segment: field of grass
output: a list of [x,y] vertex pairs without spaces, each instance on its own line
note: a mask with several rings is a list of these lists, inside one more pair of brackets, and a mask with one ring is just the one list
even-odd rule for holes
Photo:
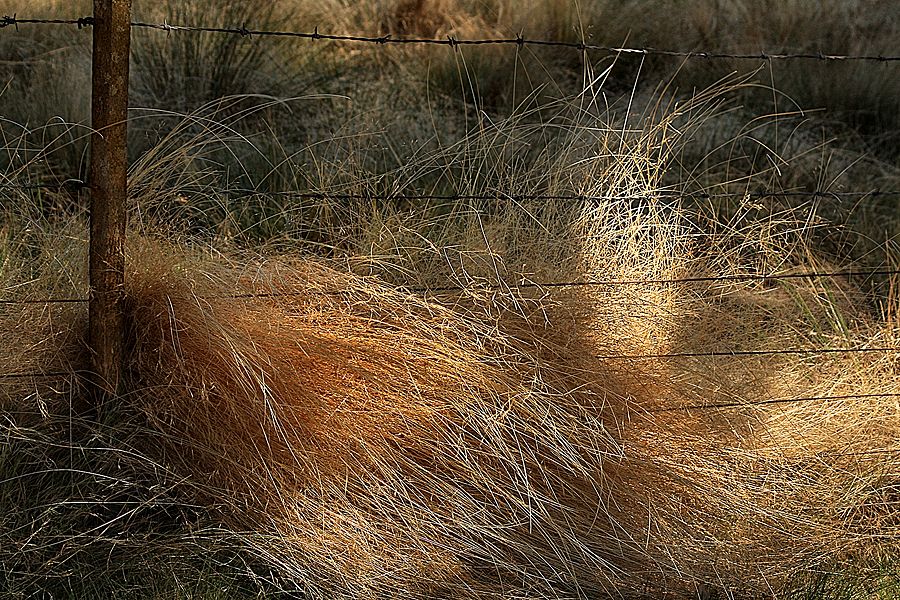
[[[0,466],[0,596],[14,598],[675,598],[884,599],[900,597],[900,398],[898,294],[900,207],[900,183],[900,62],[693,60],[530,46],[385,46],[137,29],[133,32],[125,385],[116,405],[94,411],[79,375],[87,366],[85,303],[43,301],[87,297],[87,195],[72,182],[87,178],[91,32],[70,27],[21,25],[0,30]],[[437,38],[525,37],[686,51],[899,54],[900,12],[887,3],[766,1],[368,0],[133,1],[136,20],[180,24]],[[74,18],[91,12],[84,0],[0,0],[0,13],[26,18]],[[848,272],[850,276],[801,277],[796,274]]]

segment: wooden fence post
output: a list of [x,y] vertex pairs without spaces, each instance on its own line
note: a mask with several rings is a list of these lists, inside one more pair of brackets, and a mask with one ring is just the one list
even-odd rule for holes
[[94,0],[93,48],[92,55],[92,126],[90,171],[89,176],[91,197],[89,266],[90,288],[89,311],[89,344],[92,357],[91,371],[98,410],[119,391],[123,358],[124,324],[123,316],[127,179],[127,119],[131,0]]

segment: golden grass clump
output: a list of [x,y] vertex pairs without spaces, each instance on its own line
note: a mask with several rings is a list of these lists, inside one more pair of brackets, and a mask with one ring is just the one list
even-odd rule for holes
[[[495,294],[495,307],[507,303],[509,310],[476,311],[485,298],[473,290],[428,299],[309,260],[203,258],[176,246],[144,239],[131,244],[128,278],[129,351],[127,399],[167,441],[159,459],[195,483],[198,497],[234,530],[244,531],[253,550],[315,597],[370,597],[374,595],[513,597],[600,596],[649,588],[689,594],[706,584],[738,594],[785,588],[798,572],[866,561],[889,550],[896,528],[896,446],[899,414],[894,396],[803,401],[811,397],[900,392],[891,355],[631,358],[614,356],[794,347],[896,345],[895,338],[860,310],[851,288],[831,282],[647,284],[634,288],[603,286],[552,291],[529,288]],[[581,251],[589,276],[653,279],[697,274],[716,265],[678,241],[680,214],[633,214],[630,226]],[[839,336],[824,329],[838,310],[845,329]],[[594,210],[583,222],[603,223]]]
[[[308,262],[271,262],[249,272],[187,272],[178,257],[152,246],[134,255],[128,295],[133,344],[129,369],[136,402],[156,426],[172,433],[172,457],[228,501],[227,518],[242,528],[268,527],[284,538],[273,552],[322,594],[361,595],[401,590],[421,594],[492,588],[482,580],[528,587],[603,587],[618,578],[625,564],[637,564],[639,552],[620,537],[613,520],[596,515],[615,477],[623,452],[604,423],[611,393],[600,384],[575,391],[562,386],[567,375],[524,352],[516,338],[430,302]],[[264,297],[237,297],[243,292]]]
[[[199,186],[208,172],[177,169],[230,131],[202,115],[204,137],[174,153],[178,134],[134,165],[131,182],[135,205],[126,276],[127,364],[116,432],[138,423],[122,443],[175,482],[180,499],[210,515],[228,543],[238,537],[261,563],[310,597],[519,597],[694,596],[712,587],[732,596],[789,595],[797,577],[844,569],[867,574],[896,553],[900,414],[896,352],[816,352],[836,348],[898,348],[897,323],[875,313],[870,298],[843,278],[752,279],[754,275],[840,270],[811,251],[815,207],[785,208],[753,222],[742,204],[733,219],[706,227],[701,211],[670,194],[679,187],[664,183],[692,132],[720,106],[717,91],[702,92],[686,103],[652,103],[643,116],[628,114],[614,126],[604,122],[600,91],[591,86],[549,120],[488,120],[458,143],[443,146],[393,176],[356,177],[356,154],[321,165],[321,190],[333,174],[346,191],[429,189],[498,196],[495,202],[417,207],[351,205],[327,218],[303,219],[300,204],[278,206],[271,216],[316,230],[317,258],[295,251],[304,236],[288,230],[280,244],[294,253],[270,258],[233,249],[253,239],[242,234],[260,224],[252,216],[205,229],[201,215],[231,201],[224,192],[206,205],[189,191],[172,190],[197,235],[190,243],[163,241],[167,185]],[[84,297],[84,223],[38,227],[48,219],[38,209],[33,216],[3,216],[2,298]],[[7,373],[84,369],[84,305],[2,304],[0,367]],[[0,385],[5,412],[0,431],[20,430],[9,413],[33,407],[61,430],[84,390],[63,390],[53,379],[3,378]],[[754,189],[757,173],[731,174],[730,161],[719,184]],[[512,194],[536,192],[568,198],[528,203]],[[417,171],[443,173],[432,185],[421,184]],[[577,199],[572,196],[637,196],[626,200]],[[590,285],[540,285],[541,281],[595,282]],[[201,252],[199,239],[208,239],[217,251]],[[559,137],[539,144],[550,126]],[[890,298],[884,314],[897,314]]]
[[[166,474],[173,495],[208,514],[230,545],[237,536],[260,562],[310,597],[597,597],[668,593],[689,598],[710,587],[734,595],[787,594],[799,576],[847,568],[868,574],[896,551],[900,380],[893,352],[815,353],[828,348],[897,348],[896,323],[876,315],[869,298],[844,278],[744,279],[734,277],[841,270],[813,253],[810,207],[781,210],[763,222],[737,218],[709,229],[685,200],[656,197],[670,153],[678,151],[682,132],[717,109],[712,90],[629,128],[594,130],[561,118],[569,137],[537,155],[532,169],[519,168],[517,146],[495,140],[537,128],[513,120],[479,132],[432,160],[462,172],[461,191],[483,192],[481,177],[516,190],[541,185],[562,194],[641,196],[641,201],[560,199],[537,204],[500,197],[496,202],[391,212],[391,208],[345,209],[345,246],[360,252],[326,259],[297,253],[268,257],[234,249],[242,240],[211,239],[216,250],[201,251],[198,238],[163,242],[155,196],[182,155],[164,152],[137,164],[131,183],[137,199],[126,271],[127,355],[125,390],[115,411],[136,422],[126,448]],[[38,215],[7,219],[2,267],[3,298],[84,297],[85,223],[49,223]],[[84,304],[0,304],[5,372],[85,369]],[[78,389],[67,392],[56,380],[0,379],[0,396],[10,409],[64,422],[70,405],[84,404]],[[590,285],[548,286],[541,282],[595,282]],[[803,353],[738,355],[789,349]]]

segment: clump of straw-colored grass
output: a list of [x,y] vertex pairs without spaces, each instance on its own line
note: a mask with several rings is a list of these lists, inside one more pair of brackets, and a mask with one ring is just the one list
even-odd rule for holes
[[173,459],[229,499],[228,518],[245,528],[267,527],[284,538],[272,552],[321,594],[371,595],[393,589],[422,594],[490,588],[483,576],[529,587],[604,588],[641,559],[636,547],[623,541],[613,522],[594,513],[615,480],[623,452],[604,419],[613,406],[602,382],[577,390],[565,370],[549,367],[521,347],[524,342],[432,302],[307,262],[261,264],[251,272],[180,272],[178,255],[159,254],[159,247],[135,255],[129,284],[134,400],[157,427],[172,431]]
[[[475,193],[498,187],[586,195],[636,195],[634,201],[570,200],[534,205],[505,196],[489,207],[461,206],[430,213],[428,227],[403,214],[361,213],[346,227],[372,250],[357,264],[294,254],[263,256],[224,242],[205,252],[185,241],[163,241],[148,211],[129,242],[126,281],[127,338],[125,391],[116,409],[134,422],[141,435],[129,441],[178,484],[178,496],[234,535],[265,565],[310,597],[595,597],[668,593],[685,598],[711,588],[751,596],[790,591],[796,576],[852,565],[862,572],[897,549],[898,378],[895,371],[896,324],[876,314],[865,295],[840,277],[755,280],[732,277],[837,270],[810,249],[809,214],[787,210],[760,223],[728,222],[724,234],[709,230],[679,199],[659,197],[663,174],[682,130],[715,110],[715,93],[704,93],[673,116],[612,128],[580,103],[556,122],[568,135],[558,146],[541,147],[526,170],[519,150],[540,125],[497,124],[432,160],[461,176],[459,191]],[[4,304],[3,338],[9,364],[41,369],[83,366],[84,310],[53,312],[38,304],[29,309]],[[83,240],[26,228],[11,237],[36,239],[5,257],[3,292],[56,292],[68,281],[49,267],[30,272],[27,258],[60,243],[68,252],[47,254],[73,281],[83,281]],[[71,396],[50,404],[51,389],[24,390],[30,381],[1,382],[12,406],[42,402],[43,414],[64,413]],[[814,353],[816,349],[878,347],[883,353]],[[792,350],[804,353],[740,355],[732,352]],[[385,255],[406,261],[395,270]]]
[[[739,594],[785,587],[793,574],[872,553],[897,526],[888,458],[899,423],[894,397],[803,401],[805,397],[898,392],[890,356],[621,358],[615,355],[895,343],[890,335],[851,310],[852,290],[820,282],[834,302],[823,302],[815,287],[796,283],[765,290],[760,283],[716,283],[685,289],[675,284],[647,284],[626,292],[614,286],[541,293],[506,292],[506,300],[520,307],[491,318],[470,310],[474,298],[452,294],[439,303],[306,260],[272,259],[233,264],[199,262],[175,247],[143,241],[132,247],[128,280],[130,404],[146,416],[152,428],[166,432],[165,461],[195,481],[229,527],[256,532],[249,543],[313,596],[431,595],[605,595],[649,585],[684,591],[708,584]],[[601,260],[605,272],[644,278],[687,275],[715,265],[679,251],[677,215],[618,215],[635,235],[619,239],[631,249],[585,247],[584,261]],[[837,311],[857,323],[840,338],[825,331],[804,336],[802,331]],[[809,312],[798,325],[798,302]]]
[[[888,550],[896,532],[896,398],[855,398],[855,394],[900,393],[891,355],[651,357],[658,354],[795,347],[896,346],[895,332],[869,317],[851,287],[831,281],[665,283],[662,279],[734,271],[734,264],[704,256],[682,238],[689,228],[677,210],[629,211],[612,205],[583,213],[581,265],[587,277],[658,280],[640,285],[496,289],[485,311],[485,289],[465,289],[431,297],[337,270],[317,260],[202,254],[169,242],[135,236],[129,245],[127,284],[128,341],[127,390],[118,409],[137,412],[159,445],[143,449],[188,485],[195,504],[205,506],[224,527],[239,532],[256,555],[314,597],[391,595],[590,596],[659,588],[684,593],[709,584],[735,594],[785,588],[797,573],[865,561]],[[77,355],[78,342],[64,336],[45,347],[10,348],[14,356]],[[63,331],[81,331],[78,311],[46,322]],[[850,396],[828,401],[814,396]]]

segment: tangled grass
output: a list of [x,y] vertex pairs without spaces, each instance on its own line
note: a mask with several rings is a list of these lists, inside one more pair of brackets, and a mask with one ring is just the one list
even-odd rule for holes
[[[125,388],[119,402],[96,413],[79,381],[87,363],[85,303],[42,300],[86,298],[85,216],[79,196],[0,188],[0,299],[0,367],[0,374],[64,373],[50,377],[0,377],[0,506],[0,587],[4,596],[105,597],[469,597],[492,598],[672,597],[889,598],[897,594],[900,391],[895,277],[753,278],[895,264],[891,218],[877,197],[853,207],[824,198],[792,200],[790,190],[891,189],[900,178],[892,164],[831,143],[800,113],[759,117],[735,106],[733,90],[759,87],[743,76],[686,97],[671,84],[650,92],[630,80],[622,98],[613,98],[619,72],[605,64],[537,63],[553,83],[510,95],[506,70],[519,72],[527,57],[463,56],[430,64],[427,78],[405,53],[341,56],[368,80],[358,89],[342,74],[301,61],[282,79],[262,48],[190,38],[172,44],[138,40],[140,109],[132,112],[131,224],[126,277],[127,353]],[[520,17],[554,37],[573,35],[574,17],[558,2],[530,2],[527,11],[511,13],[509,4],[438,2],[322,6],[349,31],[365,22],[394,33],[496,32]],[[2,183],[55,182],[80,172],[83,137],[76,116],[51,122],[5,115]],[[178,83],[198,76],[191,54],[207,58],[225,52],[254,77],[230,71],[194,87]],[[60,66],[25,55],[6,94],[28,99],[29,82]],[[493,200],[349,201],[333,195],[480,194]],[[712,23],[698,10],[679,13],[715,30],[741,13],[734,2]],[[733,201],[704,205],[689,195],[693,191],[740,193]],[[283,92],[286,86],[311,92],[305,99],[209,94]],[[528,196],[634,196],[633,201],[522,199]],[[757,188],[786,192],[765,201],[739,195]],[[203,7],[173,5],[186,20],[206,16]],[[561,92],[574,79],[583,81],[574,99]],[[65,77],[78,79],[82,63],[69,61]],[[496,108],[511,97],[517,109],[504,116]],[[463,100],[438,92],[463,85]],[[888,350],[876,352],[816,352],[838,348]],[[82,39],[65,50],[82,59]]]
[[[569,206],[565,235],[503,252],[516,235],[508,212],[479,216],[482,248],[465,250],[467,279],[456,290],[424,293],[396,287],[375,276],[354,275],[331,260],[206,249],[136,231],[128,244],[126,391],[102,436],[120,462],[114,499],[124,495],[136,508],[110,514],[111,499],[98,491],[88,502],[95,529],[63,537],[38,522],[5,529],[4,565],[39,548],[62,544],[56,578],[83,543],[115,546],[116,535],[90,537],[90,531],[117,531],[126,547],[136,543],[135,533],[176,521],[165,551],[183,553],[201,543],[227,544],[277,575],[278,585],[306,597],[601,597],[670,594],[680,598],[719,590],[734,597],[789,594],[803,580],[836,570],[858,573],[889,592],[897,586],[882,566],[893,558],[897,521],[899,393],[893,354],[702,355],[733,350],[897,347],[895,323],[877,319],[864,294],[842,280],[665,282],[689,277],[824,270],[835,267],[816,261],[800,237],[789,249],[752,227],[719,240],[695,224],[678,202],[651,201],[635,206],[612,202]],[[83,369],[84,308],[6,306],[7,369]],[[58,384],[4,380],[5,438],[10,448],[49,440],[33,433],[49,421],[61,426],[76,407],[80,392],[60,390]],[[585,280],[647,281],[638,285],[524,286],[503,267],[514,259],[555,263],[556,274]],[[78,280],[78,235],[53,237],[68,249],[70,278]],[[4,269],[10,291],[26,266]],[[44,291],[67,285],[66,279],[43,280]],[[89,463],[96,479],[111,465]],[[26,466],[17,481],[38,476]]]

